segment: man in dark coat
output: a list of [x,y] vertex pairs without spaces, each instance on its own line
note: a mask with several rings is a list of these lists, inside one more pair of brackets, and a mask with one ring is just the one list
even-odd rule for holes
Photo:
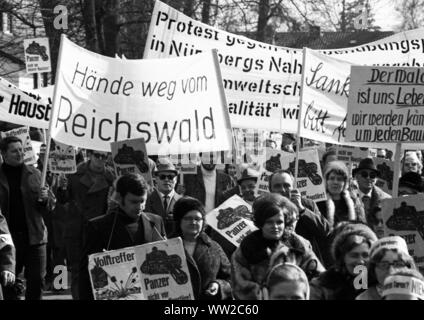
[[164,221],[167,235],[170,235],[174,230],[174,221],[172,213],[176,201],[182,197],[175,190],[175,186],[177,182],[178,172],[172,162],[167,158],[159,158],[156,171],[154,171],[156,178],[156,187],[147,199],[145,210],[147,212],[153,213],[161,216]]
[[71,290],[73,299],[78,300],[78,271],[82,253],[83,231],[88,220],[105,214],[107,210],[107,202],[109,191],[115,179],[113,171],[106,167],[107,153],[98,151],[88,151],[89,157],[89,161],[82,163],[78,166],[75,174],[70,175],[68,179],[60,179],[57,193],[58,201],[62,204],[66,204],[66,212],[65,243],[67,254],[67,260],[71,270]]
[[2,286],[8,286],[13,284],[15,280],[15,264],[16,254],[14,245],[8,227],[5,217],[1,213],[0,209],[0,300],[3,300]]
[[201,165],[197,169],[197,175],[186,175],[184,183],[185,189],[185,195],[193,197],[199,200],[205,207],[205,211],[209,212],[224,202],[223,193],[231,184],[231,177],[224,173],[216,170],[216,164],[214,164],[213,155],[212,153],[201,153],[200,155],[202,159]]
[[331,230],[329,223],[321,213],[314,201],[301,197],[299,190],[293,188],[294,178],[291,173],[284,170],[278,170],[273,173],[269,179],[269,189],[271,193],[278,193],[290,199],[297,207],[299,211],[299,219],[295,228],[295,232],[306,239],[310,241],[314,252],[323,264],[326,265],[326,261],[330,261],[330,254],[329,249],[330,245],[329,241],[329,237]]
[[[44,279],[46,271],[46,257],[47,229],[43,218],[54,205],[55,200],[53,194],[49,192],[48,187],[41,188],[41,173],[32,166],[24,165],[24,155],[22,141],[16,137],[10,136],[0,141],[0,148],[4,162],[0,167],[0,208],[7,221],[16,251],[16,275],[25,268],[26,288],[25,296],[27,300],[41,300]],[[4,294],[6,299],[16,300],[18,298],[15,290],[5,287]]]
[[165,239],[165,230],[162,218],[157,215],[143,212],[147,197],[148,186],[142,175],[130,174],[120,177],[116,183],[116,191],[114,195],[114,199],[116,205],[111,206],[107,214],[90,220],[86,228],[86,235],[83,253],[80,265],[79,290],[79,298],[83,300],[93,300],[93,295],[89,279],[88,266],[88,255],[104,251],[115,250],[161,240]]

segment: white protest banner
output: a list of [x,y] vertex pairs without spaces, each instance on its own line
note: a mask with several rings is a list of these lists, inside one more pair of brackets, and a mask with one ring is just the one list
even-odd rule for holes
[[[143,58],[160,58],[191,55],[213,48],[217,48],[222,71],[230,115],[233,127],[265,129],[274,131],[296,133],[301,79],[302,67],[302,50],[275,46],[226,32],[194,20],[160,1],[156,1],[152,16],[148,37]],[[417,29],[397,34],[368,44],[355,47],[342,49],[322,50],[323,54],[334,56],[358,64],[381,64],[419,66],[424,66],[424,29]],[[329,81],[320,78],[317,85],[324,88],[334,86]],[[320,122],[319,111],[315,114],[310,114],[311,118],[310,122]],[[322,138],[307,137],[323,142]],[[342,91],[343,81],[339,86]]]
[[380,158],[376,157],[378,158],[373,158],[373,160],[376,166],[379,173],[379,176],[376,181],[376,186],[377,186],[385,192],[389,194],[392,194],[393,183],[394,173],[394,162],[387,159]]
[[7,137],[12,136],[19,138],[22,142],[23,149],[24,155],[24,163],[27,165],[36,164],[37,160],[32,145],[31,139],[29,133],[29,127],[21,127],[5,132],[1,132],[1,137],[3,138]]
[[89,261],[88,266],[91,283],[95,300],[145,300],[145,296],[142,287],[140,275],[137,266],[134,247],[98,253],[89,255]]
[[111,142],[144,137],[150,155],[160,155],[227,150],[231,149],[231,127],[220,76],[220,72],[215,51],[209,51],[195,56],[172,59],[150,60],[121,60],[99,55],[79,47],[62,35],[51,127],[51,136],[60,142],[71,143],[76,146],[94,150],[109,151]]
[[[303,88],[303,94],[300,127],[300,136],[331,143],[369,147],[382,147],[394,149],[394,146],[389,143],[373,142],[352,142],[346,138],[347,108],[351,81],[350,76],[350,69],[354,63],[359,64],[377,65],[386,61],[388,65],[409,64],[408,60],[398,55],[393,55],[402,60],[390,60],[391,56],[386,55],[380,59],[375,58],[376,53],[368,53],[369,57],[363,56],[361,61],[357,56],[349,54],[338,56],[344,60],[336,59],[328,55],[330,51],[326,51],[327,56],[317,51],[305,49],[305,72]],[[412,144],[404,144],[403,148],[409,148]],[[411,37],[419,35],[416,32],[412,34],[408,33]],[[415,58],[410,57],[416,65]],[[367,112],[372,109],[367,107]],[[377,47],[384,47],[384,44]]]
[[116,176],[119,177],[126,174],[130,173],[141,174],[145,178],[146,182],[152,185],[152,176],[149,167],[148,154],[147,154],[145,142],[143,138],[136,138],[138,139],[133,139],[115,142],[111,142],[112,157]]
[[14,85],[5,80],[0,78],[0,120],[22,125],[39,128],[47,129],[49,125],[51,105],[47,103],[38,95],[29,92],[25,92],[21,90]]
[[76,157],[76,152],[75,147],[68,145],[52,140],[50,149],[48,162],[49,170],[53,173],[60,173],[69,174],[77,172]]
[[375,67],[351,66],[351,82],[350,95],[348,101],[348,110],[346,130],[346,139],[355,142],[374,142],[378,143],[385,142],[406,142],[410,143],[419,142],[424,142],[424,113],[423,109],[424,105],[424,68],[400,67]]
[[49,44],[49,40],[46,36],[46,38],[23,39],[24,46],[26,69],[28,74],[35,73],[42,73],[51,71],[51,60]]
[[424,197],[422,194],[404,197],[382,200],[382,210],[384,234],[386,236],[391,236],[396,235],[404,238],[408,246],[409,253],[413,256],[415,262],[420,269],[421,273],[424,273]]
[[136,254],[137,268],[140,272],[141,281],[142,285],[142,289],[147,300],[194,300],[194,295],[184,249],[181,238],[173,238],[168,240],[150,243],[140,246],[134,248]]
[[206,223],[235,246],[238,247],[243,239],[250,233],[257,229],[252,220],[252,209],[250,205],[237,195],[234,195],[226,201],[206,215]]

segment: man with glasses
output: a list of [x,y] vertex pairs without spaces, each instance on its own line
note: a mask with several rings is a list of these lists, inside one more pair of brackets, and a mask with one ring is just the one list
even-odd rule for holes
[[352,171],[352,176],[356,179],[358,187],[358,197],[362,203],[366,218],[367,222],[370,226],[374,226],[376,222],[376,213],[380,207],[380,203],[382,199],[391,198],[391,196],[385,192],[375,185],[379,172],[376,167],[371,157],[360,160],[359,166]]
[[154,174],[156,177],[156,187],[147,199],[145,210],[147,212],[156,214],[162,217],[165,222],[165,226],[167,237],[174,231],[174,220],[172,214],[175,202],[182,197],[174,190],[177,182],[178,172],[172,162],[167,158],[159,158],[156,167]]
[[82,245],[84,225],[91,219],[105,214],[108,206],[108,199],[109,189],[112,185],[115,178],[113,171],[105,165],[108,156],[107,152],[88,150],[87,152],[89,160],[80,164],[77,168],[77,172],[69,176],[68,181],[64,179],[59,179],[59,187],[57,195],[59,202],[64,203],[68,203],[68,210],[65,233],[65,243],[67,254],[67,260],[71,270],[71,288],[73,299],[78,299],[78,271],[82,253]]

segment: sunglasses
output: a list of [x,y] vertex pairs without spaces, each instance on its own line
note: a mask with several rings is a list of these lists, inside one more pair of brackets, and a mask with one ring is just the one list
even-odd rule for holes
[[177,176],[173,175],[159,175],[159,179],[162,180],[169,179],[167,180],[172,180]]
[[368,173],[367,171],[363,171],[360,173],[361,177],[365,178],[365,179],[369,177],[369,178],[374,179],[378,176],[377,175],[375,172],[372,172]]
[[97,159],[101,159],[105,160],[107,159],[107,155],[106,154],[94,153],[93,152],[93,156]]

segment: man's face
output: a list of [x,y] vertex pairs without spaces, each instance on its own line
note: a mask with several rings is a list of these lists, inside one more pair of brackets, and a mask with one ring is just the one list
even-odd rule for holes
[[132,194],[133,193],[127,193],[124,198],[121,198],[120,205],[121,209],[130,217],[135,219],[144,209],[147,198],[147,191],[146,193],[140,196]]
[[18,166],[23,164],[24,160],[24,156],[23,147],[21,142],[13,142],[8,145],[8,148],[6,152],[2,154],[4,161],[9,165],[14,166]]
[[97,151],[93,151],[90,155],[90,160],[92,164],[93,167],[100,170],[104,168],[108,155],[108,153],[107,152]]
[[375,185],[377,176],[375,171],[367,169],[363,169],[358,172],[355,177],[358,183],[358,186],[361,191],[365,193],[368,193],[374,186]]
[[156,181],[158,190],[162,193],[166,195],[170,193],[175,187],[177,181],[177,177],[174,172],[172,172],[168,171],[158,172]]
[[273,176],[271,183],[271,188],[270,192],[274,193],[278,193],[288,198],[290,198],[290,192],[293,188],[293,181],[290,175],[286,173],[281,173],[283,174],[277,174]]
[[419,169],[419,165],[418,160],[413,157],[406,157],[404,165],[404,169],[405,173],[408,172],[414,172],[418,173]]
[[256,185],[256,180],[252,179],[247,179],[249,180],[243,180],[240,185],[241,193],[244,200],[249,201],[253,201],[255,200],[255,196],[254,192]]

